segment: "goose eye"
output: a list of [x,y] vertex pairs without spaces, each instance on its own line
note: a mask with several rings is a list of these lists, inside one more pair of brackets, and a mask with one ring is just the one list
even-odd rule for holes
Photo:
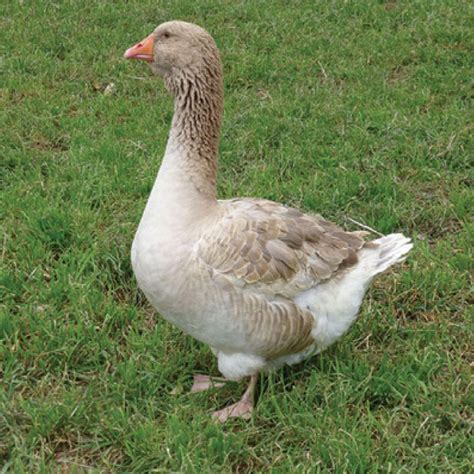
[[162,37],[166,39],[170,37],[170,33],[166,32],[163,32],[162,35]]

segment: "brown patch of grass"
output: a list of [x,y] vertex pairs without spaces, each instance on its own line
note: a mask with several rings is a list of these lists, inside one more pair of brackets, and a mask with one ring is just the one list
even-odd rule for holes
[[69,141],[68,137],[64,136],[59,136],[53,141],[43,136],[39,136],[34,138],[30,145],[37,150],[46,151],[63,152],[69,150]]
[[393,85],[402,82],[404,82],[409,76],[410,75],[407,67],[402,65],[397,66],[391,70],[388,76],[388,83]]

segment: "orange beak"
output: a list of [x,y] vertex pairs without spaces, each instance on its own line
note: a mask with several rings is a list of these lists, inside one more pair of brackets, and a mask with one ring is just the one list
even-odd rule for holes
[[125,51],[124,56],[125,59],[133,59],[144,60],[148,62],[153,62],[153,53],[154,35],[153,33],[147,37],[143,40]]

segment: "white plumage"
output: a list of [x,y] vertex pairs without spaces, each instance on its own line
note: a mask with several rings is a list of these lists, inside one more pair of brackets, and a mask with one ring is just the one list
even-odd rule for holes
[[[257,373],[286,364],[292,364],[326,348],[344,334],[356,318],[365,292],[373,277],[402,261],[412,246],[409,239],[400,234],[394,234],[366,243],[361,232],[347,232],[317,215],[306,214],[283,205],[258,199],[217,200],[215,196],[218,144],[222,111],[222,74],[218,51],[212,38],[202,28],[183,22],[169,22],[160,26],[145,40],[126,52],[126,57],[148,60],[153,71],[163,77],[168,88],[175,97],[175,112],[165,155],[132,246],[132,264],[140,288],[163,317],[197,339],[209,345],[217,356],[219,370],[227,379],[236,380],[251,375],[251,384],[241,401],[216,413],[221,421],[230,416],[248,416],[253,406],[252,395]],[[206,386],[201,377],[198,384],[200,389]]]

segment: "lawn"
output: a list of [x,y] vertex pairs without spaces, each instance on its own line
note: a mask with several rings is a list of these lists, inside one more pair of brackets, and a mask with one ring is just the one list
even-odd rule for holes
[[[421,1],[154,1],[8,1],[1,6],[1,182],[2,258],[0,334],[0,464],[5,472],[148,472],[376,472],[472,472],[472,407],[470,364],[473,360],[470,272],[473,265],[473,126],[472,103],[474,6],[469,0]],[[400,231],[413,237],[416,244],[406,263],[377,279],[367,296],[359,319],[347,335],[323,354],[260,379],[257,409],[252,419],[220,425],[210,421],[210,412],[240,398],[245,385],[233,383],[209,393],[188,394],[194,372],[219,374],[210,350],[168,324],[155,313],[138,290],[130,266],[130,246],[163,153],[172,114],[172,100],[145,64],[122,60],[124,50],[151,32],[158,23],[177,18],[201,24],[216,38],[224,61],[226,104],[220,152],[219,197],[254,196],[275,200],[318,213],[354,231],[353,219],[384,233]]]

